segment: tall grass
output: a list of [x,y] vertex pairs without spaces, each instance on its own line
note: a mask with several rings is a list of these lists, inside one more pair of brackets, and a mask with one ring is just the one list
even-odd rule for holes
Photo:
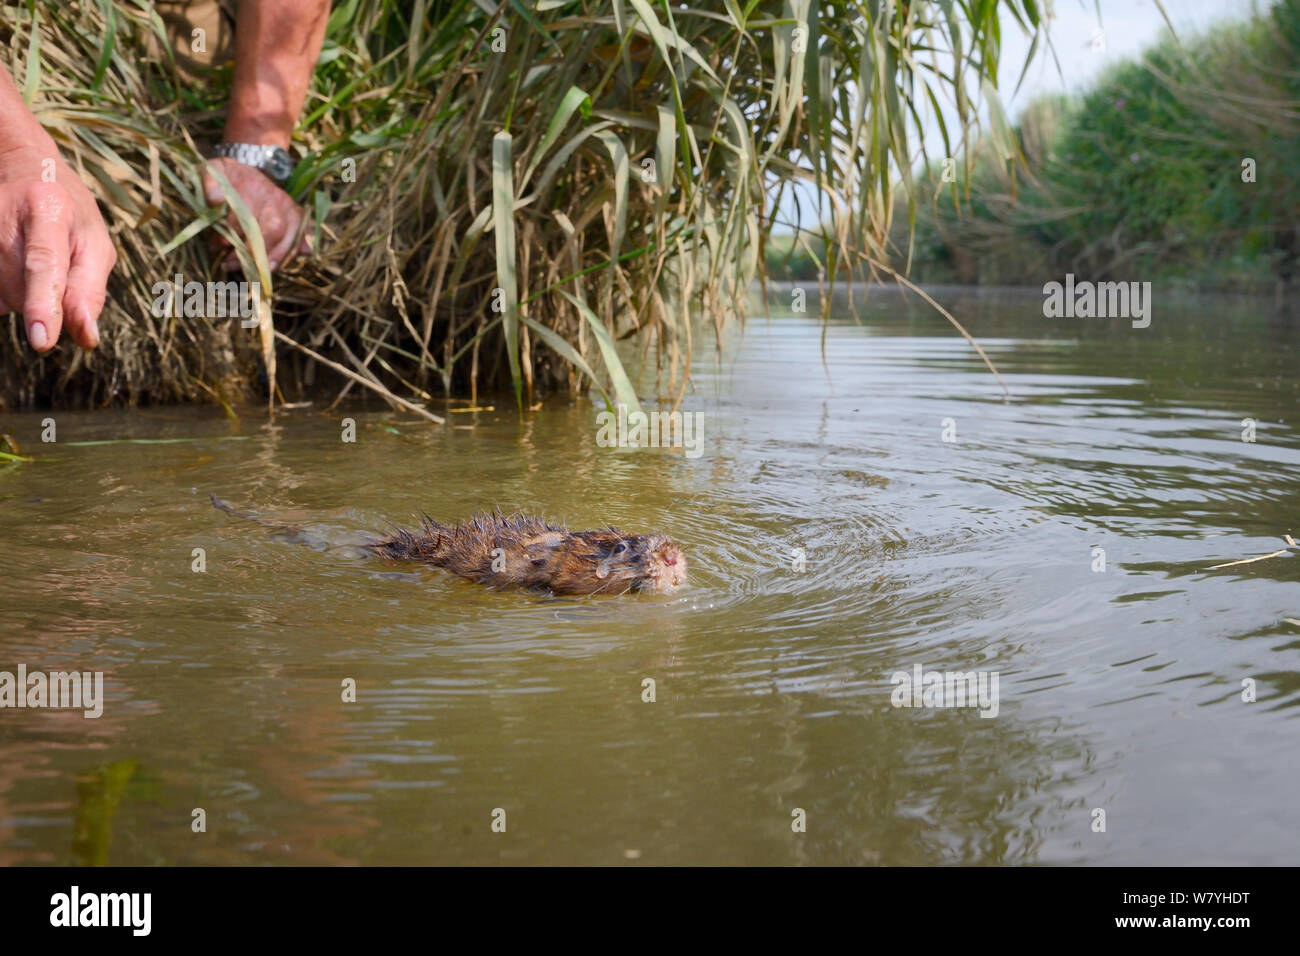
[[[921,150],[924,115],[950,100],[959,122],[951,129],[940,120],[943,156],[960,150],[980,96],[992,97],[1003,21],[1037,36],[1040,25],[1035,0],[823,3],[722,0],[698,6],[636,0],[415,0],[343,0],[335,5],[295,146],[304,158],[287,188],[314,212],[315,256],[272,277],[257,241],[243,244],[203,202],[199,181],[202,146],[218,138],[230,66],[189,80],[166,53],[164,27],[145,0],[29,1],[0,25],[0,57],[31,93],[34,109],[102,200],[120,254],[98,352],[87,356],[66,345],[42,360],[23,350],[15,323],[4,351],[0,399],[10,404],[152,402],[213,398],[229,405],[262,394],[276,402],[328,390],[338,398],[366,388],[405,408],[421,409],[436,398],[505,387],[524,405],[545,391],[595,389],[634,408],[644,395],[679,402],[689,377],[692,329],[700,315],[718,326],[742,316],[746,292],[765,269],[764,248],[784,195],[799,180],[815,189],[823,205],[821,247],[830,278],[882,262],[895,214],[912,219],[917,196],[909,172]],[[154,318],[149,309],[154,282],[212,276],[214,263],[201,239],[211,230],[233,239],[248,276],[260,279],[272,302],[255,331],[226,320]],[[637,341],[655,379],[633,381],[617,345]]]

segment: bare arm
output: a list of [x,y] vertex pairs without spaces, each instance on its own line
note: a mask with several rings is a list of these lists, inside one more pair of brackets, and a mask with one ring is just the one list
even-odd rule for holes
[[329,0],[240,0],[237,16],[236,57],[232,93],[225,129],[225,140],[288,147],[292,131],[297,122],[321,48],[329,12]]
[[[329,12],[329,0],[240,0],[236,20],[236,57],[232,93],[223,137],[227,141],[287,148],[299,116],[321,48]],[[273,269],[296,251],[291,247],[304,213],[287,194],[260,172],[229,160],[216,160],[221,170],[248,205],[262,230]],[[204,179],[208,202],[221,202],[223,193],[212,177]],[[236,264],[233,256],[226,261],[229,268]]]

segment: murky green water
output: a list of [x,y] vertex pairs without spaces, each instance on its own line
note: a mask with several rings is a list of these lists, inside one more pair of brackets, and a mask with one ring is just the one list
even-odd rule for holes
[[[1298,326],[1272,318],[1271,303],[1211,298],[1158,304],[1151,326],[1043,319],[1040,295],[947,293],[1012,387],[1008,402],[976,356],[925,306],[874,293],[859,326],[846,318],[825,331],[807,317],[754,318],[720,361],[701,343],[686,408],[705,413],[703,455],[597,448],[593,408],[556,404],[519,421],[509,409],[454,414],[443,431],[383,411],[357,412],[358,441],[342,443],[338,416],[310,410],[232,424],[206,409],[56,415],[57,444],[40,443],[41,415],[4,415],[0,427],[41,460],[0,468],[0,669],[104,671],[104,713],[0,709],[0,862],[149,864],[380,863],[1296,863],[1300,849],[1300,562],[1297,553],[1208,573],[1209,565],[1278,550],[1296,530],[1300,468]],[[360,556],[349,546],[422,510],[449,520],[492,505],[539,510],[574,527],[611,524],[672,534],[690,555],[692,586],[675,597],[561,599],[488,591],[428,569],[403,571]],[[999,711],[892,707],[893,673],[928,670],[997,672]],[[208,491],[304,530],[307,543],[212,510]],[[1257,421],[1257,442],[1242,442],[1243,418]],[[343,680],[356,681],[356,703],[341,701]],[[192,832],[194,809],[206,811],[206,833]]]

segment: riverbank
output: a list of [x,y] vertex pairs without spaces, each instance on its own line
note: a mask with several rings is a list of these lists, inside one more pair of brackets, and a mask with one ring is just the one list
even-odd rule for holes
[[[625,15],[596,2],[496,6],[465,0],[411,6],[394,0],[355,0],[335,5],[290,150],[299,161],[284,190],[311,212],[313,253],[272,274],[248,211],[209,208],[198,178],[210,146],[221,137],[232,73],[229,61],[189,64],[190,32],[131,0],[78,5],[37,0],[8,8],[0,29],[0,64],[17,77],[31,109],[99,201],[118,253],[95,353],[61,346],[37,358],[11,324],[0,348],[0,407],[281,402],[367,390],[416,414],[431,400],[509,387],[518,410],[544,395],[591,391],[636,407],[616,342],[630,340],[658,363],[669,392],[685,394],[691,309],[722,325],[740,316],[740,298],[762,267],[758,248],[772,228],[770,193],[797,180],[826,179],[841,209],[889,203],[893,182],[879,173],[910,153],[901,131],[917,102],[934,97],[968,99],[999,46],[1000,17],[1017,17],[1031,33],[1043,29],[1035,5],[1001,0],[945,16],[936,0],[866,19],[858,8],[794,1],[778,16],[753,5],[716,12],[634,3]],[[206,243],[215,234],[234,242],[245,281],[258,283],[261,306],[246,326],[201,308],[180,316],[155,306],[159,285],[220,281]],[[867,127],[848,121],[850,88],[874,104]],[[855,243],[881,243],[884,223],[855,221]],[[871,49],[898,50],[886,68],[869,67]],[[952,57],[918,56],[946,36]],[[973,42],[987,57],[949,66]]]
[[[1280,0],[1249,20],[1225,23],[1207,35],[1164,39],[1137,59],[1115,66],[1087,92],[1075,98],[1053,96],[1033,102],[1014,129],[1014,152],[999,151],[992,136],[968,157],[935,158],[918,169],[915,234],[910,234],[905,204],[896,204],[888,264],[922,283],[1041,286],[1071,273],[1095,281],[1148,281],[1161,290],[1252,292],[1291,298],[1300,272],[1300,99],[1300,0]],[[772,277],[816,279],[826,251],[816,237],[807,238],[812,250],[796,248],[792,235],[773,235],[766,254]]]

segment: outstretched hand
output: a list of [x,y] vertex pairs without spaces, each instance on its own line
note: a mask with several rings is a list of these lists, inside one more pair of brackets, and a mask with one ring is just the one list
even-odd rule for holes
[[[90,350],[99,343],[98,320],[105,304],[107,279],[118,258],[94,198],[64,161],[38,155],[16,150],[0,156],[0,313],[22,312],[29,344],[40,353],[54,347],[65,325],[76,344]],[[53,171],[53,182],[41,174]]]
[[[299,242],[295,242],[299,228],[305,216],[303,209],[285,192],[259,170],[223,157],[211,161],[239,195],[262,230],[269,266],[273,271],[297,254],[310,253],[310,245],[305,237]],[[203,176],[206,199],[212,206],[226,201],[225,190],[206,169]],[[239,267],[238,257],[232,252],[224,260],[224,268],[232,271]],[[233,229],[239,230],[238,221],[232,211],[227,220]],[[229,243],[220,238],[219,245],[229,249]]]

